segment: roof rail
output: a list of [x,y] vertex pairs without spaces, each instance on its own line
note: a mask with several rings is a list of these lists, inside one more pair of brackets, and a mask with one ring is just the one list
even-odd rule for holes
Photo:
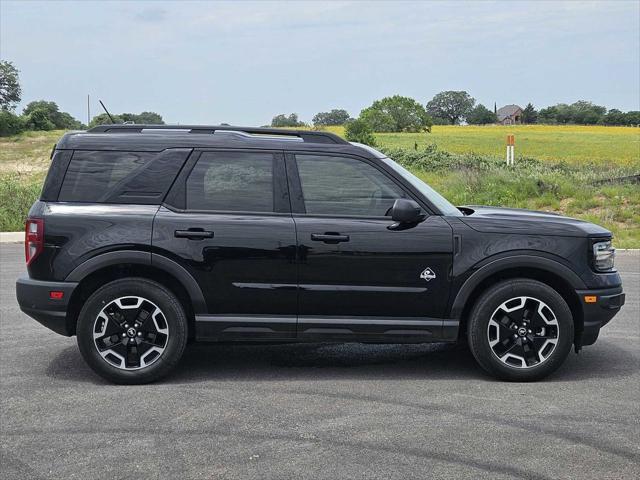
[[145,130],[169,130],[174,132],[178,130],[193,134],[212,134],[218,131],[240,132],[256,136],[265,135],[271,136],[296,137],[301,139],[305,142],[312,143],[323,143],[350,144],[346,140],[339,136],[329,132],[297,130],[293,130],[270,128],[227,126],[177,125],[110,124],[112,125],[100,125],[87,130],[88,133],[141,133]]

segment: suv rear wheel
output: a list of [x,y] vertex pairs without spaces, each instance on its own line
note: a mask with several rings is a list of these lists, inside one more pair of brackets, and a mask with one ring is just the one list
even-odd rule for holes
[[162,285],[144,278],[129,278],[112,281],[91,294],[80,313],[77,327],[77,341],[82,355],[93,370],[104,378],[117,383],[134,384],[151,382],[165,376],[180,360],[187,342],[187,320],[182,306],[176,297]]
[[573,342],[574,330],[572,314],[564,299],[553,289],[544,283],[527,279],[515,279],[498,283],[483,293],[474,306],[469,320],[468,339],[470,347],[474,356],[483,369],[499,378],[514,381],[531,381],[541,379],[559,368],[569,353]]

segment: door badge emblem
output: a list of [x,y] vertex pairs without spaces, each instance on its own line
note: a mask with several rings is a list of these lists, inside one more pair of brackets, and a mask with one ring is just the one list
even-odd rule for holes
[[431,280],[436,278],[436,274],[435,273],[431,268],[427,267],[420,275],[420,278],[423,279],[428,282]]

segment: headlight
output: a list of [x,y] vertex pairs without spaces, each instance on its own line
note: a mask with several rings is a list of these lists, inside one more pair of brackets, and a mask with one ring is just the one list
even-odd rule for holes
[[610,271],[614,269],[615,248],[613,248],[611,240],[606,241],[600,241],[593,244],[593,265],[595,270],[601,272]]

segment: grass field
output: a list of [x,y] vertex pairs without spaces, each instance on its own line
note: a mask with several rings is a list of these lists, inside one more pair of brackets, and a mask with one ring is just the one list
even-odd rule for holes
[[[506,134],[514,134],[516,143],[516,155],[535,158],[541,160],[556,162],[562,161],[577,164],[591,163],[627,166],[640,166],[640,128],[627,127],[526,125],[512,126],[434,126],[431,133],[384,133],[375,135],[380,146],[413,149],[416,142],[419,148],[432,144],[436,144],[439,149],[454,153],[472,153],[502,158],[505,154]],[[328,127],[334,132],[342,135],[344,130],[342,127]]]
[[[640,184],[616,181],[621,177],[640,174],[640,128],[558,126],[480,127],[435,126],[431,134],[380,134],[376,137],[379,144],[390,156],[415,172],[455,204],[484,204],[552,211],[598,223],[614,232],[616,246],[623,248],[640,248]],[[0,231],[22,230],[25,215],[38,193],[48,167],[51,148],[64,132],[30,132],[19,136],[0,139]],[[516,134],[516,167],[507,167],[503,159],[504,141],[507,132]],[[331,131],[342,134],[343,128],[332,126]],[[414,150],[414,142],[418,142],[418,151]]]
[[50,162],[49,158],[53,146],[64,132],[60,131],[52,131],[50,132],[27,132],[17,136],[0,138],[0,231],[20,231],[24,229],[24,219],[31,205],[38,196]]
[[47,132],[27,132],[15,136],[0,138],[0,174],[13,173],[18,173],[29,176],[46,173],[49,165],[49,158],[54,145],[64,133],[64,131],[51,131]]

